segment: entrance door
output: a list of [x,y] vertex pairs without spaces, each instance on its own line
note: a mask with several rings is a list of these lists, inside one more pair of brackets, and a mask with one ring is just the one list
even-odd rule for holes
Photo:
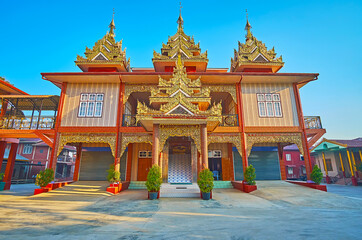
[[151,168],[152,164],[152,158],[139,158],[138,161],[138,168],[137,181],[145,181],[147,180],[147,176],[150,168]]
[[191,140],[187,137],[174,137],[169,139],[169,146],[168,169],[168,183],[192,183],[192,175],[191,152]]

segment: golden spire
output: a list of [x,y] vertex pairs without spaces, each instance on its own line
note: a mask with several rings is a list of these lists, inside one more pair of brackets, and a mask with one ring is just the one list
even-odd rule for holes
[[111,23],[109,25],[110,30],[109,33],[111,36],[115,37],[114,29],[116,29],[115,25],[114,20],[115,9],[113,7],[113,14]]
[[182,5],[181,4],[181,0],[180,2],[180,12],[179,17],[177,21],[178,25],[178,30],[184,29],[183,28],[183,21],[184,23],[181,13]]
[[252,28],[248,20],[248,16],[247,9],[246,10],[246,16],[247,22],[245,28],[245,29],[247,32],[246,37],[245,35],[246,39],[247,40],[248,40],[252,38],[252,34],[250,30]]

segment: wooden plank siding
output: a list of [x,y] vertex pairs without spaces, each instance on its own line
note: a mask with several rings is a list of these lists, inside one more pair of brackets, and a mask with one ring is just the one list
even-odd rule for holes
[[[82,83],[83,84],[68,84],[65,97],[65,101],[62,116],[61,126],[78,126],[99,127],[116,126],[117,111],[117,107],[119,95],[119,84],[105,83],[90,83],[86,84]],[[102,117],[78,117],[79,106],[80,98],[81,93],[104,93],[104,99],[102,113]]]
[[[251,84],[247,83],[241,85],[244,118],[245,126],[299,126],[296,105],[295,99],[293,91],[293,85],[286,83],[255,83]],[[282,117],[259,117],[257,102],[257,93],[278,93],[280,94],[282,113]]]

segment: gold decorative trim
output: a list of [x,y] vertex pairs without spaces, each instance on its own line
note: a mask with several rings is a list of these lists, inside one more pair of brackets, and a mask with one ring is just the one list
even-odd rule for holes
[[136,92],[153,92],[157,91],[157,86],[155,85],[140,85],[126,84],[125,87],[124,100],[123,98],[124,103],[126,103],[128,99],[131,94],[131,93]]
[[207,140],[208,138],[208,145],[212,143],[231,143],[235,145],[240,155],[242,156],[242,143],[241,136],[239,133],[236,135],[225,135],[227,134],[219,135],[208,135]]
[[237,104],[237,100],[236,87],[235,85],[204,85],[204,87],[207,87],[210,91],[211,92],[225,92],[230,93],[231,96],[235,104],[236,102]]
[[174,136],[186,136],[191,137],[194,141],[199,152],[201,152],[201,139],[200,134],[201,136],[200,130],[200,126],[198,125],[160,125],[159,132],[159,148],[161,152],[168,138]]
[[123,133],[121,143],[122,141],[121,147],[120,156],[122,156],[125,150],[129,143],[148,143],[152,145],[152,135],[146,134],[135,134],[129,135],[124,134]]
[[60,135],[59,144],[57,150],[57,156],[59,155],[65,145],[69,143],[105,143],[109,144],[110,148],[111,148],[112,154],[115,158],[116,140],[116,134],[97,134],[91,133],[79,134],[63,133]]
[[247,134],[246,137],[246,144],[248,156],[250,155],[251,151],[253,145],[257,143],[292,143],[296,144],[301,154],[304,155],[304,152],[302,142],[302,137],[300,133],[292,133],[290,134]]

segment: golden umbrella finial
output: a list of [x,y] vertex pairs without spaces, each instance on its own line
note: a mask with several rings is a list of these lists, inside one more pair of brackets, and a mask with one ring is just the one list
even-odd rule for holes
[[114,21],[115,10],[113,7],[113,11],[112,20],[110,24],[109,23],[110,32],[109,33],[114,37],[115,36],[114,29],[116,29]]
[[177,21],[178,25],[178,28],[179,30],[182,29],[183,25],[182,27],[183,23],[183,19],[181,14],[182,8],[182,7],[181,0],[179,4],[180,4],[180,11],[179,9],[180,12],[179,17]]
[[245,35],[246,39],[247,40],[252,38],[252,34],[250,29],[252,28],[248,20],[248,13],[246,8],[246,20],[247,20],[246,24],[245,29],[247,32],[246,37]]

